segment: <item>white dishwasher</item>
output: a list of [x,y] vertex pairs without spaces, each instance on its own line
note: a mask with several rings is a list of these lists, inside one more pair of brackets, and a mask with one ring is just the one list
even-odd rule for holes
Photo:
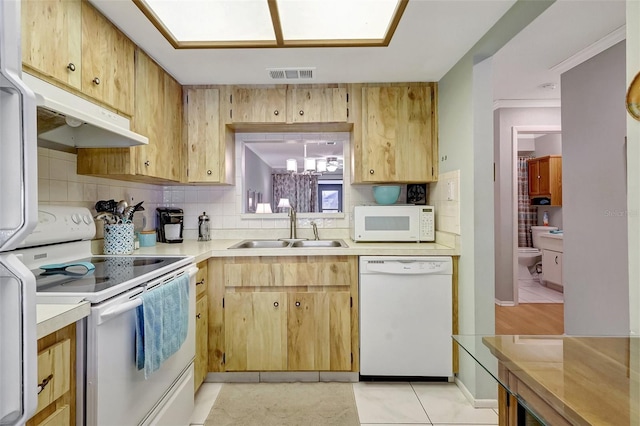
[[452,262],[450,257],[430,257],[362,256],[360,261],[360,375],[363,380],[388,377],[407,378],[452,378]]

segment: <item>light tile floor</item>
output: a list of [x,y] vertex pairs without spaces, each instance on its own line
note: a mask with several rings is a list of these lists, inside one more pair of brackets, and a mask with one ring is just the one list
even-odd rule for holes
[[519,279],[518,284],[518,295],[519,303],[564,303],[563,293],[547,287],[541,284],[537,275],[532,275],[532,279]]
[[[464,425],[469,426],[498,425],[497,410],[489,408],[473,408],[456,385],[451,383],[400,382],[396,383],[384,382],[361,382],[353,384],[359,418],[362,426],[407,425]],[[196,395],[195,407],[191,420],[191,426],[203,425],[223,384],[217,383],[204,383]]]

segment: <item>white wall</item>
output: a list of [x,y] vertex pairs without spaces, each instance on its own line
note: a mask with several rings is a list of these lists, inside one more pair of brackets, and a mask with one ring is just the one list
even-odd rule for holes
[[[634,334],[640,334],[640,122],[627,115],[626,119],[627,137],[627,197],[629,214],[627,218],[628,222],[629,248],[628,248],[630,328]],[[626,12],[626,28],[627,32],[626,49],[626,83],[628,87],[640,69],[640,2],[633,0],[628,0]]]
[[267,203],[272,201],[272,168],[267,164],[250,149],[245,149],[245,164],[251,165],[249,167],[245,167],[245,190],[253,190],[262,194],[262,202]]
[[[561,113],[560,108],[499,108],[494,111],[494,150],[496,174],[496,179],[494,183],[495,201],[495,298],[501,302],[513,302],[513,263],[514,229],[516,225],[513,220],[513,211],[516,201],[513,196],[514,192],[513,183],[514,166],[512,152],[512,133],[513,127],[524,126],[559,126],[561,122]],[[554,222],[559,222],[555,217]]]
[[[494,255],[493,138],[491,61],[486,60],[548,7],[552,2],[542,1],[534,2],[518,1],[494,26],[439,82],[438,108],[439,122],[439,156],[447,159],[440,163],[440,173],[460,169],[460,187],[461,233],[460,240],[459,289],[460,334],[493,334],[495,330],[494,303]],[[474,360],[461,354],[458,378],[475,398],[495,398],[496,391],[495,382],[486,375]]]
[[541,157],[551,155],[562,155],[562,138],[561,134],[548,134],[535,138],[535,142],[534,157]]
[[627,334],[629,329],[628,230],[627,226],[626,161],[626,115],[624,103],[626,88],[625,42],[621,42],[563,74],[561,78],[562,96],[563,167],[563,194],[564,240],[563,271],[565,310],[565,333],[570,334]]

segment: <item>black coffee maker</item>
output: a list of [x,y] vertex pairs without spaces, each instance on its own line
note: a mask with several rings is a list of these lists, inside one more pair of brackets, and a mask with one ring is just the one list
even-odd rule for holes
[[157,214],[157,229],[158,241],[164,243],[181,243],[183,240],[183,226],[184,214],[182,209],[174,208],[159,207],[156,208]]

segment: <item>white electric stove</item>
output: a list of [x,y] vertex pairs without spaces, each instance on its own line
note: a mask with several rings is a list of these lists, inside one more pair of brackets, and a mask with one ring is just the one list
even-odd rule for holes
[[[35,230],[14,253],[36,276],[37,303],[91,303],[91,315],[77,324],[77,424],[102,426],[107,425],[187,424],[193,409],[193,361],[195,354],[195,305],[195,267],[193,257],[187,256],[91,255],[91,240],[95,234],[95,224],[88,209],[63,206],[39,206],[39,222]],[[144,370],[138,370],[136,364],[136,308],[142,304],[141,296],[184,274],[189,275],[189,321],[187,338],[178,351],[162,363],[161,368],[145,379]],[[40,267],[54,264],[79,264],[62,269],[46,270]]]

